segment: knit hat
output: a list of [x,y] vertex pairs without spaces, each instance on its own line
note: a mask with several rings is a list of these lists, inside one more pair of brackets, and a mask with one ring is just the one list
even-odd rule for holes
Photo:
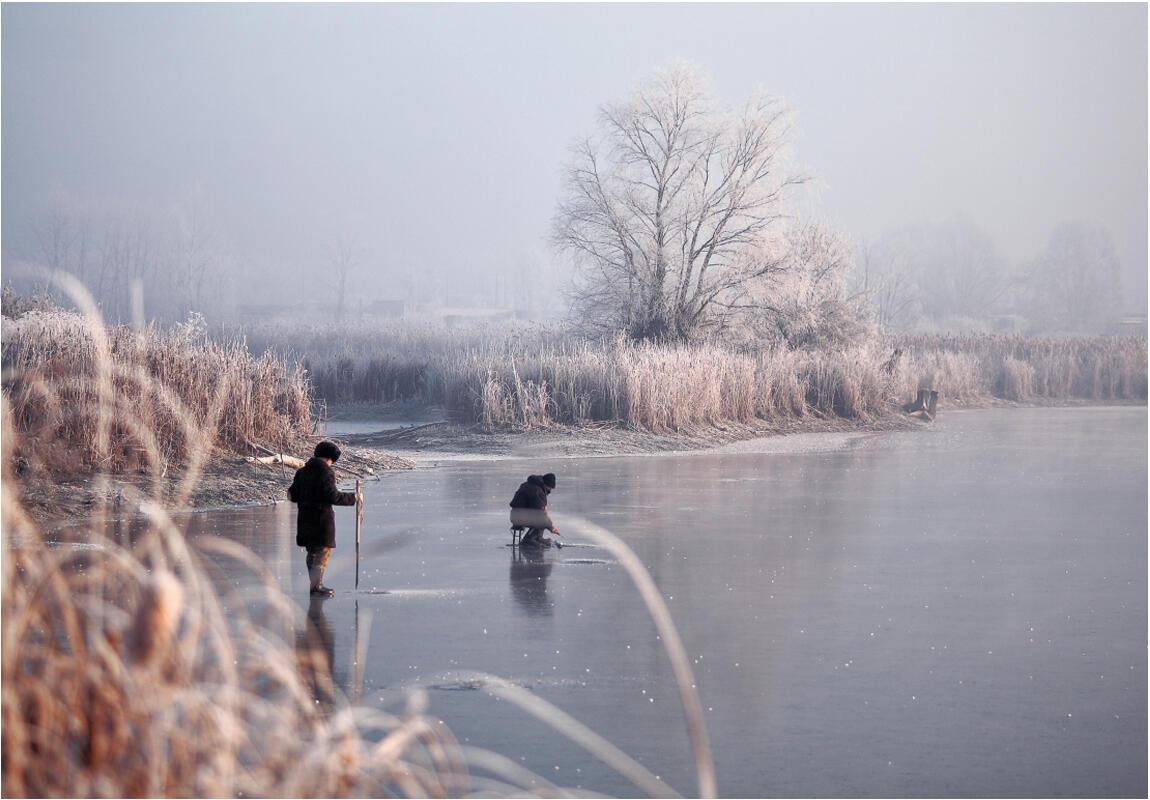
[[316,445],[314,452],[315,458],[329,459],[334,463],[340,458],[341,452],[339,448],[333,443],[329,441],[323,441]]
[[554,489],[556,485],[556,475],[552,473],[548,473],[542,476],[544,485],[550,489]]

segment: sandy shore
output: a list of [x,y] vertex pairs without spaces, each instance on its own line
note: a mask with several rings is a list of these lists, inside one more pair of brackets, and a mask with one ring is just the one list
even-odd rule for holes
[[892,415],[864,422],[835,419],[786,420],[781,422],[729,423],[706,428],[679,432],[656,433],[615,425],[571,427],[561,426],[542,430],[488,432],[475,427],[453,425],[449,423],[415,426],[409,429],[350,435],[343,438],[349,446],[360,448],[386,448],[388,452],[421,465],[451,461],[523,458],[579,458],[630,455],[661,455],[736,449],[745,452],[810,452],[842,448],[852,439],[883,431],[911,429],[923,424],[904,416]]
[[[202,510],[270,504],[287,501],[286,492],[295,470],[291,467],[254,463],[234,454],[222,454],[209,462],[183,503],[176,502],[185,473],[176,470],[162,477],[158,484],[148,475],[112,475],[30,476],[19,478],[22,500],[31,514],[40,520],[73,519],[101,511],[112,516],[127,516],[135,513],[142,499],[158,499],[168,508],[186,510]],[[357,477],[367,480],[379,479],[388,472],[412,469],[415,465],[412,461],[387,453],[365,448],[349,448],[348,470],[336,469],[340,486],[349,487]],[[305,458],[307,453],[290,453]]]

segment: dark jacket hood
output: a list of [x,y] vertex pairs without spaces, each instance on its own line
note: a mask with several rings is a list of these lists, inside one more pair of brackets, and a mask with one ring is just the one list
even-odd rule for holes
[[545,483],[542,475],[528,475],[527,482],[542,489],[547,495],[552,491]]

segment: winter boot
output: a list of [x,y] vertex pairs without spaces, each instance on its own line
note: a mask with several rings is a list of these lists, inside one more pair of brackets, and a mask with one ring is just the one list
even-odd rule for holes
[[324,586],[322,582],[324,571],[324,566],[312,566],[308,568],[310,587],[310,595],[328,597],[334,596],[334,590]]

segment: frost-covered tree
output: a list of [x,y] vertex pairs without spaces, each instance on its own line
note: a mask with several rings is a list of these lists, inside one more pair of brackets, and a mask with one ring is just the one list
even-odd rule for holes
[[907,226],[887,233],[865,250],[856,277],[856,284],[869,298],[877,320],[883,326],[895,328],[948,329],[986,326],[989,317],[1003,310],[1003,298],[1012,278],[991,236],[968,219],[957,217],[938,223]]
[[792,349],[840,347],[864,338],[869,332],[871,320],[862,295],[850,290],[848,283],[853,261],[851,247],[841,234],[824,225],[807,223],[788,226],[784,235],[778,269],[767,279],[755,282],[747,290],[747,309],[740,321],[744,330],[749,331],[760,341],[777,341]]
[[[31,225],[29,239],[23,249],[26,255],[22,262],[35,268],[68,273],[77,279],[93,294],[106,318],[118,321],[129,318],[132,287],[147,281],[154,282],[160,258],[154,235],[139,216],[87,214],[84,209],[62,204],[51,209]],[[44,280],[41,275],[30,279],[34,284]],[[55,292],[48,284],[44,284],[43,291]]]
[[992,314],[1007,285],[1007,273],[1003,260],[999,257],[993,238],[969,219],[958,217],[928,228],[920,250],[914,257],[922,311],[930,323],[944,325],[955,319],[974,320]]
[[224,301],[235,267],[234,261],[220,240],[218,227],[212,223],[206,210],[201,204],[194,202],[181,205],[174,210],[174,230],[165,272],[159,275],[158,312],[170,319],[183,319],[191,312],[216,313]]
[[861,249],[856,270],[854,274],[856,292],[869,302],[876,323],[883,328],[894,329],[906,329],[919,313],[918,285],[910,268],[911,251],[906,241],[899,237],[885,237],[877,242],[868,244]]
[[561,250],[572,255],[578,267],[570,297],[576,317],[590,328],[624,331],[634,338],[682,340],[722,327],[754,302],[750,287],[781,269],[780,248],[770,241],[778,237],[785,191],[800,180],[787,171],[783,154],[791,134],[790,113],[779,99],[759,94],[737,110],[723,109],[713,97],[697,69],[681,62],[654,75],[625,100],[602,107],[598,135],[577,144],[555,220],[554,241]]
[[1037,326],[1052,329],[1083,331],[1100,329],[1108,316],[1118,313],[1121,295],[1121,266],[1111,235],[1105,227],[1081,222],[1065,222],[1054,230],[1046,246],[1032,262],[1027,272],[1026,287],[1030,316]]
[[32,223],[30,230],[31,246],[29,255],[32,262],[50,269],[70,273],[83,283],[88,279],[87,270],[91,256],[91,233],[85,221],[59,207],[51,209],[38,220]]
[[185,318],[191,310],[218,317],[229,303],[231,282],[238,264],[231,250],[222,245],[217,228],[196,204],[142,210],[61,203],[46,213],[13,248],[12,262],[16,273],[23,273],[20,287],[27,291],[43,281],[43,269],[71,273],[91,292],[106,319],[118,322],[134,319],[138,312],[149,318],[173,320]]
[[336,300],[335,319],[337,323],[343,322],[345,318],[348,283],[349,279],[357,266],[360,259],[355,249],[346,241],[341,240],[333,250],[329,260],[329,265],[331,272],[335,279],[335,288]]

